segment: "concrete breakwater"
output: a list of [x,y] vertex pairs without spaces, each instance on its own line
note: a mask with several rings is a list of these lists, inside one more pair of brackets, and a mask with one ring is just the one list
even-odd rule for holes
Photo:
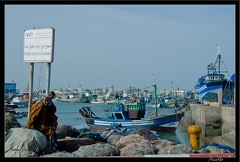
[[180,123],[186,127],[186,128],[191,125],[197,125],[201,127],[203,131],[202,132],[200,136],[206,140],[206,142],[211,143],[217,143],[229,146],[235,149],[236,148],[235,143],[236,143],[235,134],[235,128],[236,124],[235,119],[235,106],[233,105],[225,105],[203,104],[190,104],[190,108],[185,111],[185,114]]

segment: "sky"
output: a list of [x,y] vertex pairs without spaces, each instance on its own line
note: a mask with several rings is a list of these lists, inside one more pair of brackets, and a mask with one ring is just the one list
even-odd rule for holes
[[[21,92],[26,89],[30,79],[30,63],[24,61],[24,32],[26,29],[39,28],[46,28],[53,27],[55,30],[53,61],[51,65],[50,89],[66,89],[69,87],[76,90],[80,85],[84,89],[91,89],[113,87],[118,90],[125,89],[131,86],[141,89],[152,86],[153,73],[155,76],[158,89],[163,90],[175,89],[193,90],[196,83],[199,77],[207,73],[206,65],[215,62],[217,57],[217,48],[216,44],[218,44],[222,53],[222,58],[230,76],[235,73],[236,64],[235,53],[235,43],[236,39],[235,30],[235,5],[221,5],[217,4],[213,5],[146,5],[72,5],[33,5],[19,5],[5,4],[5,20],[4,24],[5,32],[5,83],[13,82],[17,84],[17,88]],[[34,63],[33,91],[46,89],[47,71],[47,63]]]

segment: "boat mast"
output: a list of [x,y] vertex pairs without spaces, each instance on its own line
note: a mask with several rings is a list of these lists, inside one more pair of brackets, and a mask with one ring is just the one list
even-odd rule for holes
[[220,68],[221,54],[220,47],[218,45],[219,44],[215,44],[217,45],[217,50],[218,60],[218,80],[220,80]]
[[[220,76],[222,72],[223,73],[227,73],[229,77],[230,77],[230,76],[226,67],[221,57],[222,51],[220,51],[220,46],[219,48],[218,44],[216,44],[217,46],[217,55],[218,55],[217,59],[214,64],[214,67],[216,67],[215,70],[217,74],[217,68],[218,70],[218,80],[221,80]],[[220,66],[221,66],[221,62],[224,66],[226,71],[223,71]]]
[[152,85],[154,88],[155,104],[156,116],[158,116],[157,102],[157,97],[156,86],[155,77],[153,73],[153,78]]

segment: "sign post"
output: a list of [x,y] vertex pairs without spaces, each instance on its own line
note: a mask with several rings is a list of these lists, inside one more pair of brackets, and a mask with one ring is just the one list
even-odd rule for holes
[[50,87],[50,76],[51,64],[53,61],[54,38],[55,34],[55,29],[51,27],[52,28],[46,28],[34,29],[36,28],[30,29],[26,29],[24,32],[24,62],[26,63],[30,63],[31,67],[30,68],[30,83],[28,107],[28,116],[30,115],[32,102],[33,85],[34,67],[34,63],[44,63],[44,62],[48,64],[47,73],[47,75],[46,95],[48,95]]

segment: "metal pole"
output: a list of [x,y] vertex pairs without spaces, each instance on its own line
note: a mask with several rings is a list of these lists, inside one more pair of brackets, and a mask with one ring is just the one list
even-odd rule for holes
[[28,118],[29,118],[31,111],[32,99],[33,87],[33,83],[34,69],[34,63],[30,63],[30,86],[29,93],[28,108]]
[[158,116],[158,112],[157,103],[157,95],[156,88],[156,84],[152,85],[154,86],[154,90],[155,102],[155,106],[156,116]]
[[46,85],[46,95],[47,97],[50,91],[50,81],[51,67],[51,63],[47,63],[47,72]]
[[235,87],[237,86],[234,86],[234,92],[233,101],[234,107],[236,104],[236,88]]
[[153,73],[153,77],[152,86],[154,87],[154,91],[155,103],[155,115],[158,116],[158,112],[157,103],[157,97],[156,86],[155,77]]

